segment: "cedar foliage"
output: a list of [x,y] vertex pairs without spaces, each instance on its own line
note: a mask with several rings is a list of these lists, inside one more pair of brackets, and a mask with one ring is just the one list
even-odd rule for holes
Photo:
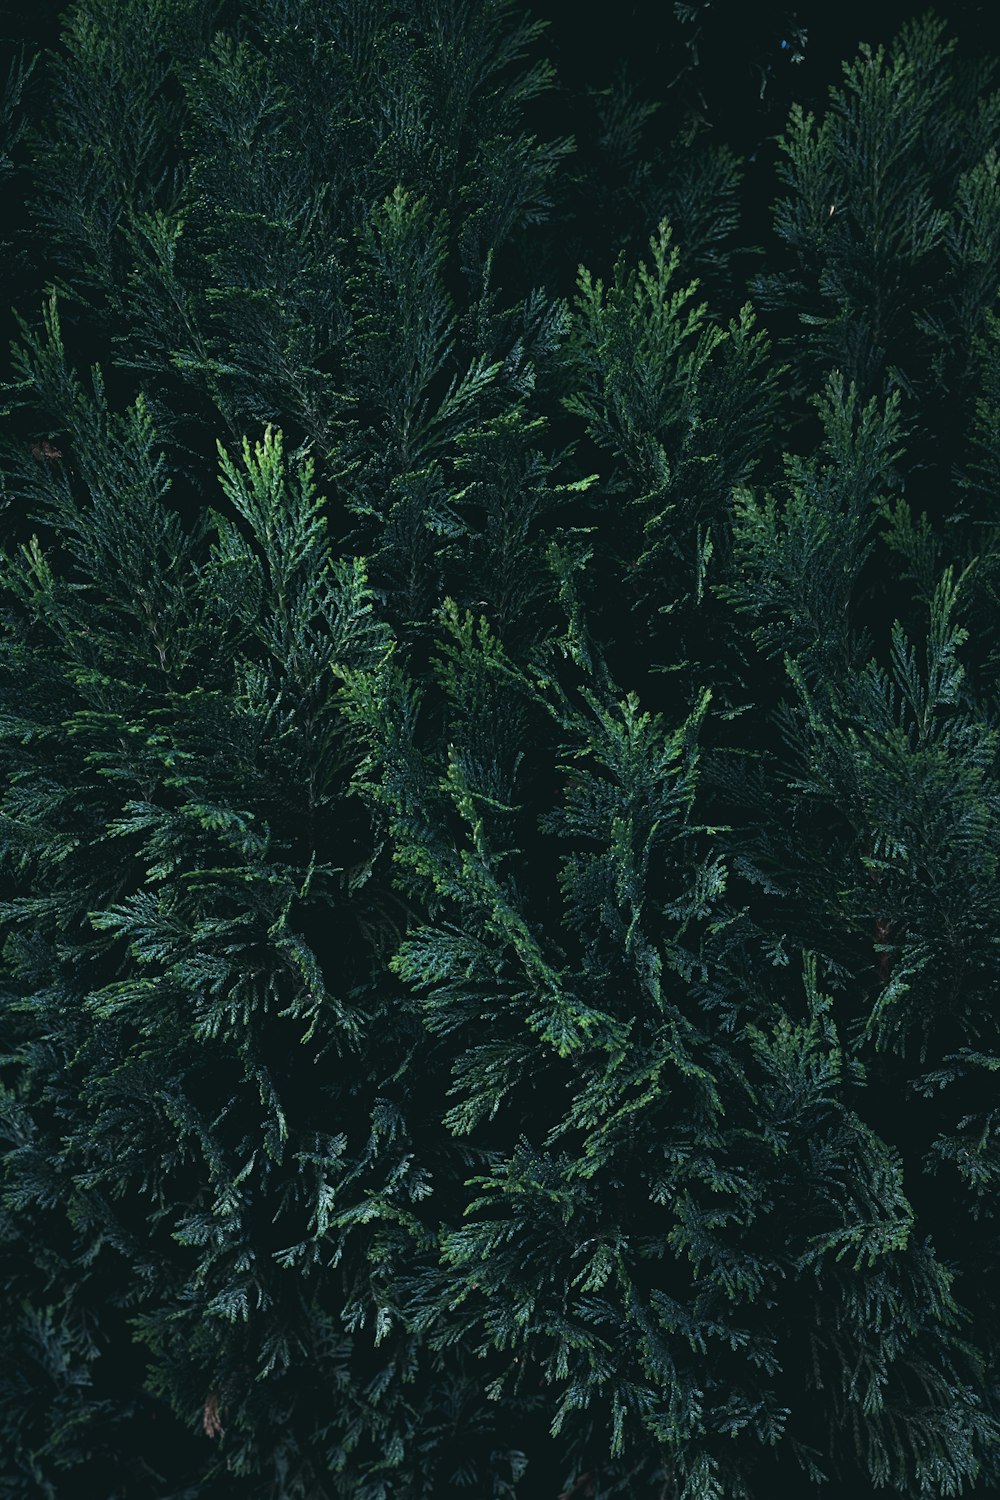
[[387,1500],[725,1497],[994,1494],[1000,1480],[995,959],[1000,927],[997,681],[1000,202],[997,65],[929,13],[862,47],[788,116],[774,158],[760,148],[778,65],[766,57],[744,157],[712,118],[712,8],[676,7],[676,76],[657,99],[627,65],[581,87],[564,32],[510,0],[71,0],[44,48],[13,46],[0,111],[13,339],[2,387],[0,1073],[0,1494],[7,1500]]

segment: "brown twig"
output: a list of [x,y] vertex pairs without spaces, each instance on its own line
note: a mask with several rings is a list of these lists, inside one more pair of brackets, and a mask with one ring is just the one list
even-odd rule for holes
[[36,459],[43,460],[53,463],[62,459],[64,455],[47,440],[31,443],[31,452]]
[[204,1433],[211,1439],[224,1434],[220,1418],[220,1399],[218,1391],[211,1391],[205,1399],[202,1416]]
[[591,1500],[595,1492],[595,1471],[586,1471],[575,1481],[571,1487],[560,1494],[557,1500],[568,1500],[582,1488],[585,1500]]

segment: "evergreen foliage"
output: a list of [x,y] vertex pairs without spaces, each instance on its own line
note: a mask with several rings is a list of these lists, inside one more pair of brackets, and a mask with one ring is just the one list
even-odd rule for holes
[[[776,153],[723,138],[700,89],[712,66],[708,6],[677,6],[676,65],[658,98],[611,57],[581,85],[561,29],[511,0],[70,0],[44,49],[15,44],[0,104],[0,176],[14,336],[2,383],[0,601],[0,1139],[0,1495],[6,1500],[446,1500],[758,1500],[764,1496],[991,1496],[1000,1485],[998,1033],[992,989],[1000,930],[1000,726],[995,715],[1000,577],[1000,195],[997,63],[931,13],[865,43],[790,111]],[[774,42],[803,62],[809,28],[782,15]],[[761,102],[780,65],[760,52]]]

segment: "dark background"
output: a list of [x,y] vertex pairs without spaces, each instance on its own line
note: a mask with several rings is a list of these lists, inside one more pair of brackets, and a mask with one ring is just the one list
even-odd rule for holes
[[738,153],[749,156],[771,132],[780,131],[793,99],[807,106],[824,100],[828,85],[839,80],[841,62],[854,56],[860,41],[888,44],[903,22],[934,8],[968,49],[988,48],[1000,29],[1000,9],[990,0],[950,0],[935,7],[906,0],[878,0],[866,7],[837,4],[835,0],[809,0],[793,5],[767,0],[740,4],[733,0],[692,0],[691,4],[655,3],[586,6],[567,0],[541,0],[531,9],[550,21],[550,49],[561,76],[570,83],[604,85],[622,58],[626,60],[650,97],[678,101],[665,112],[672,115],[694,106]]

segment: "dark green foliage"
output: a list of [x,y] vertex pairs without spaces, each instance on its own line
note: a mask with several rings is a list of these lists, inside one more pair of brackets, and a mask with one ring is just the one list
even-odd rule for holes
[[786,193],[775,205],[774,227],[789,259],[788,270],[760,274],[751,284],[761,306],[795,312],[799,324],[813,330],[806,341],[790,327],[800,391],[808,391],[822,370],[836,368],[865,395],[898,387],[921,406],[924,421],[934,422],[936,404],[950,394],[968,395],[969,357],[996,295],[996,264],[1000,251],[1000,184],[995,147],[1000,116],[1000,93],[995,58],[960,56],[941,19],[928,15],[908,23],[888,49],[862,47],[859,57],[843,65],[843,86],[830,89],[829,107],[820,118],[796,105],[782,139],[779,174]]
[[[676,7],[681,46],[657,95],[627,61],[580,80],[563,32],[511,1],[73,0],[47,53],[18,48],[0,107],[15,340],[3,379],[0,653],[0,925],[0,1495],[6,1500],[447,1500],[696,1500],[995,1493],[1000,1481],[995,968],[1000,921],[997,675],[1000,263],[997,64],[928,15],[844,61],[841,85],[792,109],[780,146],[773,223],[754,215],[776,184],[761,138],[744,161],[712,124],[710,6]],[[764,37],[747,52],[764,110],[783,83]],[[775,36],[806,57],[809,18],[780,15]]]

